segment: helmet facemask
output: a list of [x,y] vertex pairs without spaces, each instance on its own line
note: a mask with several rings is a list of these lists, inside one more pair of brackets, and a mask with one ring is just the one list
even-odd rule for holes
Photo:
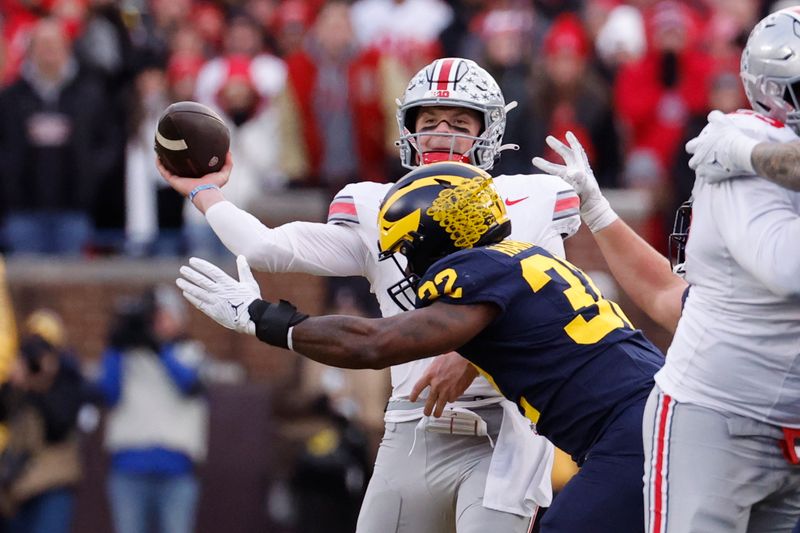
[[800,135],[800,76],[786,80],[769,78],[762,76],[752,76],[742,71],[741,76],[745,83],[746,93],[751,100],[751,107],[756,111],[766,116],[776,119],[790,127]]
[[[486,117],[481,115],[484,125],[477,136],[455,132],[435,132],[431,131],[417,132],[414,124],[420,108],[426,106],[418,106],[408,110],[403,119],[405,123],[401,131],[401,136],[397,144],[400,149],[401,161],[406,168],[413,169],[420,165],[443,161],[456,161],[469,164],[485,170],[491,169],[500,152],[506,149],[515,149],[517,145],[500,145],[505,127],[505,109],[502,114],[496,111],[489,114],[503,118],[498,118],[485,127]],[[446,137],[450,139],[450,150],[431,151],[423,153],[420,147],[420,140],[422,136],[429,137]],[[463,153],[456,150],[456,142],[460,139],[470,140],[470,148]]]
[[757,24],[749,36],[747,44],[742,54],[740,75],[744,86],[745,92],[753,110],[782,122],[800,134],[800,12],[795,8],[788,8],[769,15]]
[[[516,102],[505,103],[501,90],[493,78],[473,61],[459,58],[444,58],[435,61],[418,72],[412,79],[398,104],[397,121],[401,138],[396,143],[399,148],[402,166],[412,170],[421,164],[447,159],[471,164],[485,170],[491,169],[500,152],[506,149],[519,149],[516,145],[501,145],[505,129],[507,112],[516,107]],[[442,133],[416,132],[415,121],[420,108],[434,106],[457,107],[478,111],[484,124],[477,137],[460,133]],[[419,138],[423,135],[451,136],[450,150],[433,152],[433,157],[421,153]],[[461,154],[455,150],[456,139],[466,138],[472,141],[471,149]]]
[[[442,162],[423,166],[409,173],[388,192],[379,210],[379,260],[392,258],[404,277],[389,289],[389,294],[400,307],[407,310],[414,300],[407,291],[415,289],[420,279],[434,263],[446,256],[461,250],[499,242],[509,235],[511,226],[502,200],[494,189],[491,176],[473,166],[455,162]],[[407,260],[406,267],[394,256],[401,253]]]
[[396,305],[404,311],[414,309],[416,289],[420,281],[420,277],[411,271],[408,266],[403,266],[398,259],[398,255],[406,255],[399,251],[395,252],[381,252],[379,255],[379,261],[390,259],[394,262],[398,269],[403,275],[401,280],[387,288],[387,292]]
[[668,254],[675,273],[681,275],[685,275],[685,265],[686,257],[685,250],[688,240],[689,232],[691,224],[692,208],[692,201],[691,199],[681,204],[676,213],[674,223],[673,230],[669,237],[668,246]]

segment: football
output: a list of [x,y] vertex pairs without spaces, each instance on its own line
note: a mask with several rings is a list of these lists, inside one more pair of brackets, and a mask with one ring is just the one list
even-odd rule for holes
[[171,104],[163,113],[159,119],[155,135],[155,150],[164,167],[172,173],[182,177],[198,178],[208,173],[220,170],[225,162],[230,143],[230,132],[220,116],[207,106],[191,101],[182,101]]

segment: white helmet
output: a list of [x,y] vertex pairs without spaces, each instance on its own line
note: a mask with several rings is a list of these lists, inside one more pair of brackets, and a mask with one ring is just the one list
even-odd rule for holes
[[[397,100],[398,107],[397,118],[400,134],[399,147],[402,166],[414,170],[422,159],[418,149],[419,134],[415,132],[415,124],[418,108],[430,106],[447,106],[469,108],[482,113],[483,128],[478,137],[456,133],[425,133],[425,135],[450,136],[452,140],[447,160],[457,160],[471,164],[485,170],[491,169],[500,152],[507,148],[519,148],[515,145],[501,145],[506,123],[506,112],[516,107],[516,101],[506,105],[499,86],[489,73],[471,60],[459,58],[444,58],[436,60],[419,71],[410,81],[401,100]],[[464,154],[453,153],[456,138],[467,138],[473,141],[472,147]]]
[[741,76],[747,97],[753,110],[781,121],[800,134],[800,7],[791,7],[772,13],[760,21],[751,32],[741,58]]

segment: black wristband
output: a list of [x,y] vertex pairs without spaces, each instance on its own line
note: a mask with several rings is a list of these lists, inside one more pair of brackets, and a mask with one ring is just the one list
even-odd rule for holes
[[288,301],[280,300],[277,304],[257,299],[249,305],[248,310],[250,318],[256,325],[256,335],[258,339],[268,344],[288,349],[287,336],[289,328],[307,319],[308,315],[297,312],[297,308]]

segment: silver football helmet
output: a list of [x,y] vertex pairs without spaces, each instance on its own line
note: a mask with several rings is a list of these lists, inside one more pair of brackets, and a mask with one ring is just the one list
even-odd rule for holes
[[784,123],[800,134],[800,7],[790,7],[768,15],[755,26],[750,35],[741,57],[741,76],[747,97],[753,110],[778,120]]
[[[419,134],[414,130],[418,108],[428,106],[448,106],[469,108],[482,113],[483,129],[477,137],[458,133],[424,133],[428,135],[448,136],[452,138],[450,153],[439,159],[454,160],[471,164],[485,170],[491,169],[500,152],[505,149],[518,149],[517,145],[501,145],[506,123],[506,113],[517,106],[516,102],[506,104],[501,90],[491,75],[472,60],[460,58],[442,58],[436,60],[419,71],[410,81],[401,100],[397,100],[398,107],[397,116],[400,138],[397,144],[400,150],[401,163],[405,168],[413,169],[425,162],[419,151]],[[454,147],[456,138],[470,138],[473,142],[472,148],[463,154],[454,153]]]

